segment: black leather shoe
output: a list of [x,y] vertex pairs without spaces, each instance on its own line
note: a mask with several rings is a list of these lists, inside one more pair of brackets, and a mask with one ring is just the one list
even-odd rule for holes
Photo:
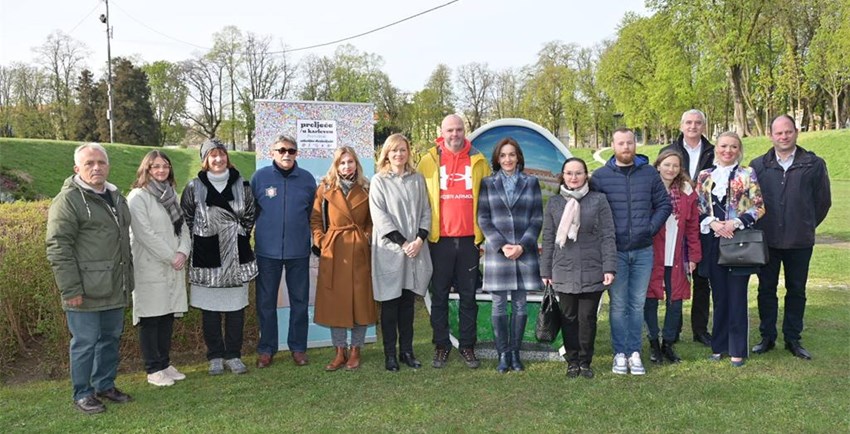
[[400,362],[408,366],[408,367],[416,369],[421,368],[421,363],[417,360],[412,352],[402,352],[399,358]]
[[395,356],[387,356],[385,362],[385,369],[391,372],[395,372],[399,371],[399,365],[397,361]]
[[801,345],[799,341],[786,341],[785,347],[796,357],[806,360],[811,360],[812,358],[811,354],[804,348]]
[[114,387],[105,391],[97,392],[96,394],[98,398],[105,398],[113,402],[118,403],[124,403],[132,401],[132,397],[129,395],[120,391]]
[[767,352],[775,348],[775,340],[763,338],[761,341],[752,348],[752,352],[758,354],[762,354]]
[[103,403],[99,400],[92,394],[80,399],[75,401],[75,407],[80,411],[86,414],[95,414],[105,412],[106,408]]
[[695,334],[693,338],[694,342],[702,343],[704,345],[708,347],[711,347],[711,336],[710,334],[706,332],[707,333],[701,333]]
[[661,347],[663,356],[671,363],[680,363],[682,360],[676,352],[675,352],[673,344],[665,341],[663,341]]
[[661,364],[663,363],[663,355],[660,344],[659,340],[657,339],[649,339],[650,347],[650,361],[654,363]]

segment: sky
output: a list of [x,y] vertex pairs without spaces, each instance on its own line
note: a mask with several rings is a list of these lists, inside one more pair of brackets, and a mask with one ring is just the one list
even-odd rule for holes
[[[422,88],[437,64],[443,63],[453,68],[472,62],[487,63],[493,70],[534,64],[538,52],[546,42],[558,40],[587,47],[615,37],[617,26],[627,11],[648,15],[643,0],[531,0],[519,1],[497,0],[459,0],[446,6],[396,25],[350,41],[358,50],[379,55],[384,59],[383,69],[396,86],[405,91],[415,91]],[[283,44],[290,49],[311,46],[362,33],[447,3],[452,0],[313,0],[300,2],[275,0],[109,0],[110,22],[113,28],[112,54],[146,62],[159,60],[180,61],[206,51],[212,44],[212,34],[229,25],[260,35],[273,35],[279,48]],[[97,19],[105,10],[104,0],[0,0],[0,65],[7,66],[14,62],[34,63],[36,56],[32,48],[41,46],[52,32],[60,30],[84,44],[89,52],[84,64],[98,74],[106,67],[106,26]],[[306,54],[330,56],[339,44],[290,53],[290,59],[297,62]]]

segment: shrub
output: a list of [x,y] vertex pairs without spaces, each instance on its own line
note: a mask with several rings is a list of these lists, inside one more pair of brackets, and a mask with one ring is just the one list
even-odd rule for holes
[[[7,373],[19,357],[37,348],[39,366],[27,367],[53,377],[64,375],[68,370],[68,346],[70,338],[61,304],[60,297],[46,254],[45,238],[49,201],[0,203],[0,373]],[[184,354],[191,358],[201,358],[205,352],[200,315],[197,309],[190,309],[187,315],[175,323],[172,350],[174,354]],[[131,309],[125,311],[125,331],[121,341],[122,368],[139,369],[142,365],[137,333],[132,325]],[[253,304],[246,309],[245,340],[242,352],[249,352],[257,337],[256,316]]]

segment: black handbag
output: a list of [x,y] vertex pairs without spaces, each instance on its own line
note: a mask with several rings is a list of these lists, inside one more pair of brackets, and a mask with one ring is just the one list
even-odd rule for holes
[[768,263],[769,257],[767,244],[765,243],[763,231],[756,229],[742,229],[734,232],[732,239],[720,238],[719,245],[718,265],[730,267],[759,267],[764,266]]
[[539,342],[550,343],[554,341],[561,329],[561,314],[556,295],[552,285],[547,285],[544,289],[540,310],[537,319],[535,333],[536,337]]

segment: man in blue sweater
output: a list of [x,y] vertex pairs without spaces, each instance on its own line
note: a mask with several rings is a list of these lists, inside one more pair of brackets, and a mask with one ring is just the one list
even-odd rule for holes
[[620,128],[614,132],[612,145],[615,155],[602,167],[596,170],[591,178],[591,189],[605,194],[613,213],[618,257],[615,279],[609,291],[611,332],[614,357],[612,371],[616,374],[644,375],[645,371],[640,354],[642,342],[643,312],[653,261],[653,237],[660,229],[670,215],[672,208],[668,195],[659,175],[646,156],[636,154],[635,132],[627,128]]
[[256,307],[260,331],[257,353],[257,368],[264,368],[270,365],[278,347],[277,301],[282,272],[286,270],[285,279],[291,308],[287,343],[295,365],[302,366],[308,363],[306,352],[307,344],[309,289],[309,256],[311,252],[311,233],[309,221],[316,190],[316,181],[310,172],[299,167],[296,162],[298,152],[296,139],[280,135],[272,146],[272,164],[256,171],[251,182],[252,191],[256,200],[255,249],[259,274],[256,281]]

